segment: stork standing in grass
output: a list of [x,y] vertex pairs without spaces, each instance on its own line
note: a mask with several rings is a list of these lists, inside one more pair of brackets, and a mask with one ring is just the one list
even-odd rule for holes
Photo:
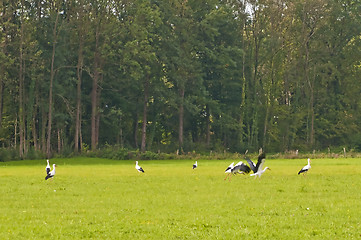
[[310,168],[311,170],[311,161],[309,157],[308,159],[308,164],[301,169],[298,173],[298,175],[302,173],[303,173],[304,177],[306,175],[309,170]]
[[45,169],[46,169],[46,174],[48,175],[51,170],[50,165],[49,159],[47,159],[47,165]]
[[197,167],[197,161],[193,164],[193,168],[192,169],[198,168]]
[[136,168],[138,172],[143,172],[144,174],[144,170],[142,169],[143,168],[138,165],[138,161],[136,161],[136,165],[135,168]]
[[249,175],[257,177],[258,175],[259,179],[263,173],[268,169],[268,170],[272,170],[268,167],[265,167],[263,170],[263,166],[265,162],[265,153],[262,153],[258,156],[258,160],[256,165],[252,162],[253,161],[246,156],[245,155],[246,160],[249,164],[251,168],[254,173],[252,174]]
[[53,169],[49,172],[45,178],[45,180],[50,179],[48,178],[53,179],[54,175],[55,177],[56,170],[55,172],[56,164],[53,164]]

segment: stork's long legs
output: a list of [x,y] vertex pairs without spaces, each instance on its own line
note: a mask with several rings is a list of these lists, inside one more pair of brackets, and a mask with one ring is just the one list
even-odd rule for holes
[[231,180],[231,179],[233,176],[234,175],[238,174],[237,173],[245,175],[245,173],[241,171],[237,172],[229,173],[228,174],[224,179],[225,181],[228,177],[230,182]]
[[224,179],[225,180],[229,177],[231,173],[228,173]]

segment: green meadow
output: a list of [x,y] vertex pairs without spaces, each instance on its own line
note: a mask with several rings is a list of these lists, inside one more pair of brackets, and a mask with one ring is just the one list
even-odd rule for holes
[[225,181],[225,169],[234,160],[198,160],[198,169],[192,170],[193,160],[138,161],[145,171],[143,175],[136,171],[134,161],[124,161],[83,158],[51,159],[51,163],[57,163],[56,175],[53,180],[44,181],[46,160],[21,161],[0,163],[0,239],[236,239],[361,239],[361,159],[312,159],[312,168],[306,177],[296,174],[307,163],[307,159],[283,160],[266,160],[265,166],[272,168],[263,174],[261,179],[242,175],[234,176],[231,181]]

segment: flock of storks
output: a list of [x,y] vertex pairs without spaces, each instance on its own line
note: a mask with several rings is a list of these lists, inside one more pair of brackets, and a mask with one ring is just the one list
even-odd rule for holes
[[[228,173],[227,174],[224,180],[229,179],[229,181],[231,180],[232,176],[239,174],[247,174],[253,171],[253,173],[249,175],[251,176],[255,176],[255,178],[259,177],[259,179],[266,170],[272,170],[268,167],[263,168],[263,166],[265,162],[265,153],[261,151],[258,157],[258,160],[256,164],[247,156],[247,150],[245,154],[245,159],[249,165],[249,166],[241,161],[234,165],[234,161],[226,168],[225,173]],[[304,176],[308,172],[311,167],[311,162],[309,158],[308,159],[308,164],[301,169],[298,173],[298,175],[303,174]],[[136,161],[136,165],[135,168],[140,172],[144,173],[144,172],[143,168],[138,165],[138,161]],[[192,169],[197,169],[198,165],[197,161],[193,164]]]
[[[234,165],[234,161],[226,168],[225,173],[228,173],[227,174],[224,180],[229,179],[229,181],[231,180],[232,176],[239,174],[245,174],[243,175],[250,173],[252,169],[253,173],[249,175],[251,176],[255,176],[255,178],[259,177],[259,179],[266,170],[272,170],[268,167],[263,168],[263,166],[265,162],[265,153],[261,152],[258,157],[258,160],[256,164],[246,155],[248,151],[246,151],[245,155],[245,159],[249,165],[249,166],[244,163],[241,161]],[[47,159],[46,173],[47,173],[45,180],[49,179],[53,179],[54,175],[55,177],[55,172],[56,164],[53,164],[53,168],[51,171],[49,159],[48,161]],[[298,175],[302,173],[304,176],[308,172],[311,167],[311,161],[308,157],[308,164],[301,169],[298,173]],[[134,162],[136,163],[135,167],[137,171],[143,173],[145,172],[142,167],[138,165],[138,161]],[[198,166],[197,160],[193,165],[192,169],[196,169]]]
[[[263,168],[263,166],[265,162],[265,155],[266,154],[262,153],[258,156],[258,159],[257,164],[253,164],[255,163],[245,155],[245,159],[249,165],[249,166],[244,163],[241,161],[234,165],[234,162],[230,164],[226,170],[225,169],[225,173],[228,173],[225,179],[224,179],[225,181],[228,177],[230,181],[233,175],[240,174],[248,174],[252,169],[253,173],[249,176],[261,177],[262,174],[268,170],[272,170],[268,167]],[[308,159],[308,164],[301,169],[298,173],[299,176],[302,173],[305,177],[305,175],[309,170],[311,167],[310,163],[311,163],[310,159]]]

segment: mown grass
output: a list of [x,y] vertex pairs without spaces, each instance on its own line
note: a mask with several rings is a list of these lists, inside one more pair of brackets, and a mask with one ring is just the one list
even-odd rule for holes
[[122,161],[79,158],[81,159],[52,159],[58,166],[56,175],[53,181],[45,181],[45,160],[0,163],[0,239],[200,239],[361,239],[361,180],[361,159],[312,159],[312,168],[307,177],[297,175],[298,170],[306,164],[307,160],[267,160],[265,164],[273,170],[265,173],[260,180],[247,176],[236,176],[230,181],[224,181],[224,170],[232,161],[220,160],[198,160],[198,169],[192,170],[193,161],[181,160],[144,161],[140,162],[146,173],[142,174],[136,172],[133,161]]

